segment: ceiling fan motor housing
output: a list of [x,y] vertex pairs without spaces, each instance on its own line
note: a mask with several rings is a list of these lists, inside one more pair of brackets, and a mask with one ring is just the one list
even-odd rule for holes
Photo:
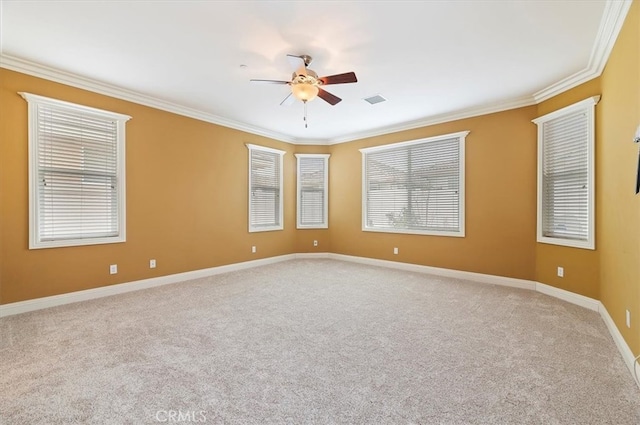
[[316,85],[322,84],[321,80],[319,80],[316,72],[310,69],[306,69],[306,76],[302,74],[298,74],[295,71],[292,75],[292,84],[305,83]]

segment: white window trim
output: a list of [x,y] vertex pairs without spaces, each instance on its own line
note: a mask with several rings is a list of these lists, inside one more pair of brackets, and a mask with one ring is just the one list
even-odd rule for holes
[[[28,103],[28,148],[29,152],[28,169],[29,199],[29,249],[36,249],[118,243],[126,242],[126,184],[125,153],[126,149],[125,124],[131,118],[130,116],[81,105],[24,92],[18,92]],[[38,219],[39,215],[38,190],[38,182],[35,176],[37,169],[37,149],[38,131],[37,106],[42,104],[67,108],[83,113],[89,113],[117,121],[117,173],[118,195],[118,215],[119,231],[117,236],[109,237],[56,240],[50,241],[41,241],[39,232]]]
[[[462,131],[453,133],[420,139],[384,145],[360,149],[362,156],[362,231],[386,233],[393,233],[442,236],[455,237],[465,237],[465,167],[465,153],[466,137],[471,131]],[[371,228],[366,226],[367,208],[366,196],[367,192],[366,179],[366,154],[391,149],[454,138],[459,137],[459,160],[460,164],[459,171],[459,231],[430,231],[402,229],[397,230],[389,228],[382,229],[378,228]]]
[[[532,120],[537,126],[537,151],[538,155],[537,176],[537,242],[576,248],[595,250],[595,105],[600,101],[600,96],[593,96],[581,101]],[[543,165],[544,151],[543,124],[551,120],[574,113],[580,111],[587,112],[589,129],[588,134],[588,143],[589,207],[588,236],[586,241],[549,237],[543,235]]]
[[[324,229],[328,228],[328,182],[329,162],[330,154],[294,154],[297,159],[297,205],[296,209],[297,221],[297,229]],[[323,203],[324,207],[323,216],[325,219],[324,223],[313,225],[305,225],[301,224],[301,190],[302,188],[300,182],[300,158],[324,158],[324,198]]]
[[[246,145],[249,150],[248,187],[248,224],[250,233],[282,230],[284,229],[283,214],[283,185],[284,179],[283,158],[286,152],[281,150],[247,143]],[[256,227],[252,226],[251,221],[251,215],[252,211],[251,207],[252,167],[252,159],[251,150],[257,150],[274,153],[278,154],[280,163],[279,167],[280,171],[279,176],[279,226]]]

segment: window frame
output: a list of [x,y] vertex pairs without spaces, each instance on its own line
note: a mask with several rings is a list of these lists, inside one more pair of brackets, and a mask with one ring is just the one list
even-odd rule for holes
[[[462,131],[458,132],[413,140],[360,149],[362,156],[362,231],[372,232],[389,233],[422,235],[456,237],[465,237],[466,233],[465,226],[465,212],[466,208],[465,201],[465,163],[466,165],[465,154],[466,137],[471,131]],[[367,227],[367,183],[366,179],[367,173],[367,154],[372,153],[416,145],[445,140],[454,138],[458,138],[459,148],[459,167],[458,207],[459,231],[453,231],[423,230],[413,229],[400,229],[389,227]]]
[[[296,173],[297,189],[296,214],[297,218],[297,229],[326,229],[329,227],[328,222],[328,184],[329,162],[330,154],[295,154],[297,161]],[[307,225],[302,224],[301,219],[301,194],[302,190],[301,179],[301,160],[305,158],[323,159],[324,166],[323,185],[323,215],[324,219],[323,223]]]
[[[273,231],[284,230],[283,197],[284,174],[283,165],[284,163],[283,158],[286,153],[285,151],[258,145],[246,143],[249,152],[248,171],[248,231],[251,233]],[[252,150],[267,152],[279,155],[279,174],[278,178],[279,184],[279,216],[278,218],[279,224],[272,226],[254,226],[251,221],[252,213],[252,185],[253,181],[252,170]]]
[[[600,100],[599,94],[583,100],[532,120],[537,126],[537,227],[537,242],[576,248],[595,250],[595,131],[595,106]],[[545,145],[544,132],[544,124],[548,122],[581,111],[587,113],[587,131],[588,135],[587,145],[588,153],[587,157],[588,189],[588,234],[586,240],[571,239],[559,237],[544,236],[543,219],[545,209],[544,200],[544,149]]]
[[[94,245],[126,242],[126,139],[125,124],[131,117],[126,115],[24,92],[17,93],[28,102],[28,176],[29,198],[29,249],[57,248],[64,247]],[[39,130],[38,109],[39,105],[46,105],[53,108],[58,108],[83,114],[89,114],[110,120],[114,120],[117,124],[116,139],[116,166],[118,234],[113,236],[50,240],[42,240],[40,233],[40,212],[39,197],[40,191],[37,177],[39,156],[38,151]]]

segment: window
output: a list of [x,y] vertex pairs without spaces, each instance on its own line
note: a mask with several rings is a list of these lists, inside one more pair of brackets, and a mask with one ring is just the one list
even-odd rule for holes
[[397,233],[404,233],[464,237],[464,163],[465,139],[469,131],[435,137],[363,149],[361,151],[363,155],[363,230]]
[[538,127],[538,191],[537,238],[538,242],[589,249],[595,249],[594,219],[594,186],[595,182],[594,167],[594,110],[600,96],[595,96],[541,117],[533,121]]
[[264,147],[250,144],[246,144],[249,150],[249,232],[283,230],[283,201],[282,193],[283,179],[282,172],[284,151]]
[[328,163],[330,154],[296,154],[297,162],[297,228],[301,229],[320,228],[328,228]]
[[125,233],[125,122],[131,117],[26,93],[19,93],[27,100],[29,109],[29,137],[30,249],[123,242],[126,240]]

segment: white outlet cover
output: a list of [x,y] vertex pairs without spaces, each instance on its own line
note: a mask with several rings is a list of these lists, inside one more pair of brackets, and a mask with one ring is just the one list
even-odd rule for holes
[[257,251],[257,250],[256,246],[252,246],[252,253],[256,253]]
[[630,311],[628,310],[626,310],[626,325],[629,329],[631,326],[631,322]]
[[393,252],[394,254],[398,254],[399,252],[398,248],[396,247],[394,247]]
[[564,275],[564,271],[563,267],[558,267],[557,270],[557,276],[559,277],[563,277]]
[[117,264],[113,264],[115,265],[110,265],[110,274],[117,274]]
[[149,263],[149,267],[152,268],[156,268],[156,261],[155,259],[151,259]]

